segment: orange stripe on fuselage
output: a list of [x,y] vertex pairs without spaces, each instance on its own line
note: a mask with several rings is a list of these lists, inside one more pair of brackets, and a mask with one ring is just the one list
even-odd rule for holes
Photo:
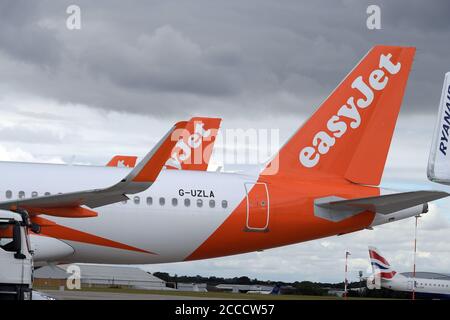
[[259,182],[266,182],[269,190],[270,198],[270,218],[268,232],[248,232],[244,231],[246,224],[246,197],[218,229],[198,248],[190,255],[185,260],[192,260],[203,259],[249,252],[277,247],[360,230],[369,226],[373,222],[374,212],[364,212],[339,222],[333,222],[314,216],[314,199],[333,195],[345,198],[367,197],[379,195],[379,189],[375,187],[366,187],[353,184],[340,179],[329,178],[325,184],[322,179],[312,180],[306,179],[302,182],[295,182],[287,176],[282,177],[276,176],[268,176],[259,179]]
[[70,228],[57,224],[52,221],[46,219],[40,218],[42,220],[38,220],[42,223],[46,221],[45,225],[41,225],[41,235],[47,236],[62,240],[73,241],[90,244],[114,248],[144,253],[153,254],[157,254],[152,252],[131,246],[118,242],[74,229]]
[[52,216],[70,218],[89,218],[98,216],[97,212],[87,208],[79,206],[63,207],[55,207],[43,208],[23,206],[23,209],[27,210],[30,215],[35,215],[44,214]]

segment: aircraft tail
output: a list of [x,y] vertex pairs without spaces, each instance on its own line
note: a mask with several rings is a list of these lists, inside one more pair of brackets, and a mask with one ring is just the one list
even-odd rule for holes
[[374,185],[378,185],[380,182],[391,140],[402,101],[407,81],[416,49],[412,47],[382,46],[375,46],[368,53],[338,86],[311,117],[280,150],[278,159],[272,161],[267,168],[272,167],[273,161],[278,161],[278,173],[299,174],[305,175],[318,172],[328,175],[340,176],[355,183]]
[[279,295],[281,290],[281,286],[278,284],[274,286],[270,293],[272,295]]
[[379,275],[382,280],[390,280],[398,273],[394,270],[393,270],[388,262],[382,255],[378,249],[374,247],[369,247],[369,255],[371,263],[372,269],[374,275]]
[[137,160],[137,156],[132,156],[116,155],[108,162],[106,166],[111,167],[123,167],[134,168],[136,164]]
[[450,152],[449,148],[450,120],[450,72],[447,72],[445,76],[439,107],[439,113],[434,134],[429,158],[427,171],[428,179],[431,181],[443,184],[450,185]]
[[221,118],[192,117],[188,122],[184,130],[178,132],[176,137],[173,137],[178,140],[172,151],[169,159],[167,160],[165,165],[167,169],[190,170],[205,171],[207,170],[213,149],[214,144],[221,122]]
[[[165,163],[165,167],[169,169],[207,171],[209,163],[212,153],[216,137],[222,120],[219,118],[193,117],[187,122],[185,128],[177,130],[173,135],[173,139],[177,141],[171,152],[169,157]],[[110,167],[123,167],[134,168],[137,161],[137,156],[132,156],[116,155],[106,165]]]

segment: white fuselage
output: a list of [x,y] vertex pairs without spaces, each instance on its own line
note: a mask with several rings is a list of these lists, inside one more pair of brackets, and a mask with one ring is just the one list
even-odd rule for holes
[[[381,214],[365,214],[360,218],[356,217],[350,226],[322,220],[314,216],[313,198],[336,192],[358,193],[361,188],[367,191],[367,187],[361,187],[347,183],[343,187],[337,185],[330,190],[328,184],[321,184],[316,181],[288,180],[268,180],[262,184],[268,186],[266,199],[258,176],[245,174],[176,170],[162,170],[154,184],[143,192],[131,195],[128,201],[95,208],[99,216],[86,218],[69,218],[41,215],[58,226],[47,228],[51,233],[31,234],[31,241],[36,264],[43,262],[77,262],[123,264],[143,264],[173,262],[222,256],[270,248],[358,230],[416,215],[423,207],[419,206],[387,215]],[[0,162],[0,201],[104,188],[113,185],[127,175],[132,169],[109,167]],[[270,227],[259,233],[248,229],[248,225],[260,220],[265,221],[266,217]],[[253,188],[260,193],[250,199],[248,195]],[[258,209],[250,209],[255,205],[259,205]]]
[[[97,217],[89,218],[77,218],[45,217],[58,224],[91,234],[109,239],[154,253],[150,254],[125,250],[118,253],[116,248],[94,245],[77,241],[62,241],[73,248],[73,254],[66,256],[57,256],[70,253],[70,250],[55,253],[54,259],[62,259],[66,262],[123,263],[152,263],[181,261],[191,253],[218,228],[245,196],[244,183],[255,181],[255,177],[237,174],[223,174],[211,172],[163,170],[155,183],[144,192],[130,196],[130,200],[95,209],[99,213]],[[0,199],[7,200],[6,195],[11,190],[14,199],[23,191],[27,198],[36,193],[41,196],[48,192],[52,194],[106,187],[126,176],[131,169],[121,168],[0,162],[0,170],[2,178],[0,186]],[[41,243],[54,240],[45,239],[40,235],[32,235],[31,240],[36,252],[36,261],[50,259],[48,247]],[[214,200],[214,208],[210,207],[209,200]],[[190,200],[190,206],[185,205],[185,198]],[[196,202],[201,200],[203,202],[201,208]],[[222,201],[226,201],[226,207],[222,207]],[[160,199],[164,199],[164,205],[160,204]],[[53,246],[64,246],[54,242]],[[152,198],[151,205],[146,199]],[[214,178],[220,174],[220,179]],[[42,248],[36,248],[40,243]],[[177,206],[173,203],[177,199]]]
[[[442,296],[450,296],[450,281],[448,280],[433,279],[419,278],[412,278],[397,274],[390,280],[382,280],[381,285],[382,287],[396,291],[410,292],[414,291],[419,294],[424,294]],[[413,286],[415,281],[415,287]]]

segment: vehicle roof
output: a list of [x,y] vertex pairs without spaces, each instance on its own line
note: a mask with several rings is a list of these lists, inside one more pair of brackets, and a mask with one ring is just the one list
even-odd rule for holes
[[22,217],[18,214],[17,213],[5,210],[0,210],[0,220],[5,220],[3,219],[9,220],[13,220],[21,222],[22,221]]

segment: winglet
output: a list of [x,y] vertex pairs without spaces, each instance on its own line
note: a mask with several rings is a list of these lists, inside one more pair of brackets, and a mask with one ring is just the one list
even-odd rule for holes
[[184,121],[178,123],[170,129],[164,137],[125,178],[113,185],[106,188],[86,190],[31,198],[19,199],[14,199],[0,202],[0,209],[15,210],[19,208],[31,208],[34,214],[45,214],[68,217],[91,217],[97,214],[94,210],[83,210],[82,206],[86,206],[90,208],[94,208],[123,201],[128,199],[127,194],[133,194],[141,192],[149,188],[157,178],[163,168],[165,163],[178,140],[176,134],[177,130],[183,130],[188,122]]

